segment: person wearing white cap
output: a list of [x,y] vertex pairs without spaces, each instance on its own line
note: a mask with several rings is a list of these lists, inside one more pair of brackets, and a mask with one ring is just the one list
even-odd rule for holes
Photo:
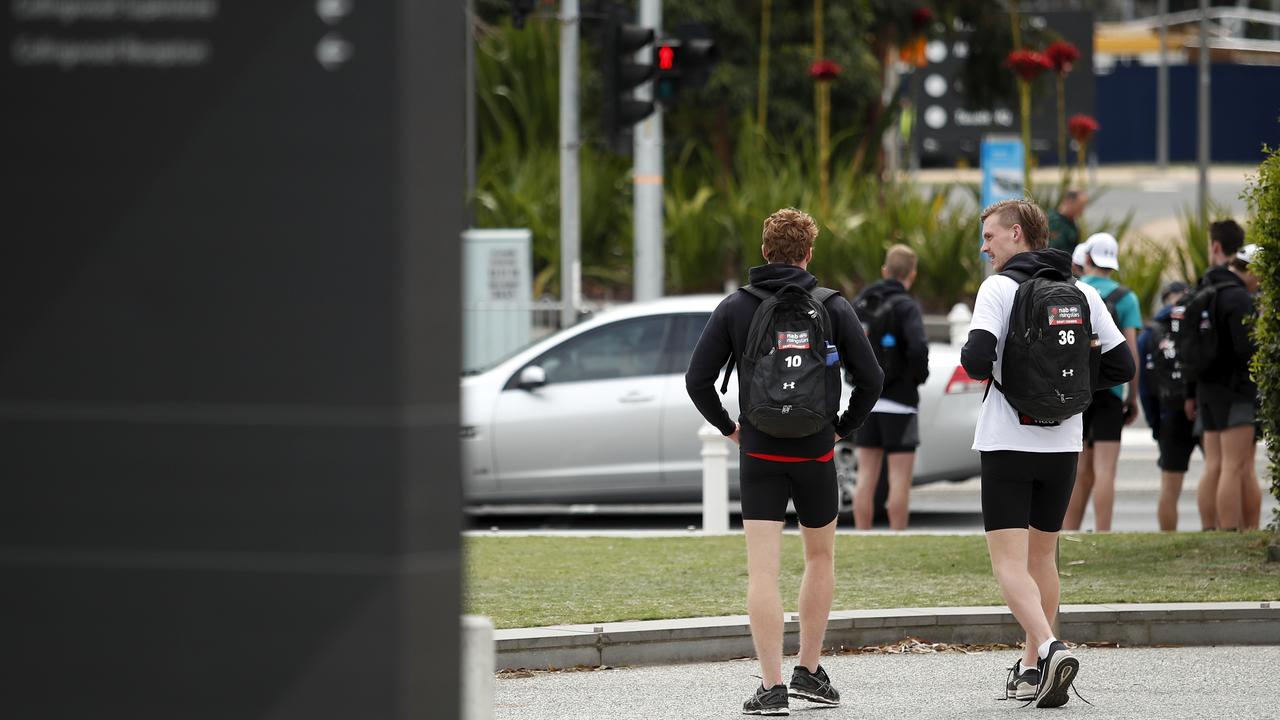
[[1217,295],[1212,307],[1212,322],[1218,329],[1218,347],[1214,357],[1198,376],[1187,379],[1186,411],[1189,418],[1198,418],[1203,428],[1202,443],[1205,461],[1197,496],[1203,529],[1225,530],[1257,528],[1260,522],[1261,494],[1254,470],[1256,447],[1255,431],[1257,388],[1250,375],[1249,364],[1256,347],[1244,320],[1257,314],[1252,294],[1258,288],[1258,278],[1249,268],[1258,251],[1258,245],[1244,245],[1244,230],[1233,219],[1212,222],[1209,229],[1213,267],[1209,268],[1199,287],[1216,286]]
[[[1110,531],[1115,498],[1115,481],[1123,427],[1137,418],[1137,388],[1131,383],[1095,392],[1092,403],[1084,414],[1084,448],[1078,458],[1076,482],[1064,521],[1064,529],[1080,530],[1090,496],[1093,495],[1095,528],[1100,532]],[[1080,279],[1098,291],[1125,338],[1136,366],[1138,361],[1137,335],[1142,326],[1141,312],[1136,294],[1111,278],[1112,273],[1119,269],[1117,241],[1113,235],[1103,232],[1091,235],[1085,242],[1084,273]]]
[[1079,277],[1084,274],[1087,255],[1089,248],[1089,242],[1087,241],[1077,244],[1072,252],[1072,272],[1074,276]]

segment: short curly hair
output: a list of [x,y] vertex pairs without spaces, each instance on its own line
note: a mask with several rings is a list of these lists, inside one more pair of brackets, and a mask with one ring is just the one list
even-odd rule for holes
[[1032,201],[1025,199],[1007,199],[991,204],[982,212],[980,221],[984,223],[989,216],[998,215],[998,219],[1006,227],[1020,225],[1030,250],[1041,250],[1048,247],[1048,224],[1046,216],[1042,209]]
[[812,217],[805,212],[789,207],[778,210],[764,220],[762,232],[762,251],[765,261],[773,263],[799,264],[805,260],[813,246],[818,234],[818,226]]

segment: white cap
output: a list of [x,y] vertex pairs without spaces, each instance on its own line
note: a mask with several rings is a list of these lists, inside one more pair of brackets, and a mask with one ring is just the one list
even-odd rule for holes
[[1086,242],[1089,246],[1088,255],[1093,264],[1100,268],[1115,270],[1119,269],[1118,260],[1118,243],[1114,236],[1109,233],[1101,232],[1090,236]]
[[1077,244],[1075,247],[1072,254],[1072,264],[1082,267],[1085,265],[1085,261],[1089,248],[1089,242],[1087,241]]
[[1251,263],[1255,258],[1259,248],[1260,247],[1256,244],[1251,243],[1246,245],[1234,256],[1239,260],[1247,264]]

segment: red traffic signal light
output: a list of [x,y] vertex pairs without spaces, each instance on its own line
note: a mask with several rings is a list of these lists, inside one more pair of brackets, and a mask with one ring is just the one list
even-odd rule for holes
[[669,44],[660,45],[657,52],[658,58],[658,70],[673,70],[675,63],[675,49]]

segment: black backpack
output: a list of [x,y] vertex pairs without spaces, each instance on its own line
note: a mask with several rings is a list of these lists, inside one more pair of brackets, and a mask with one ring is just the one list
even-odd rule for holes
[[836,358],[830,319],[824,303],[837,291],[820,287],[810,291],[791,283],[773,294],[749,285],[741,289],[762,300],[751,319],[739,374],[739,404],[747,420],[760,431],[777,438],[798,438],[815,434],[831,423],[835,408],[827,406],[829,383],[839,383],[838,363],[828,364],[828,354]]
[[1177,348],[1177,336],[1182,327],[1185,310],[1184,304],[1189,296],[1185,295],[1175,301],[1169,315],[1163,320],[1157,319],[1151,324],[1150,347],[1146,365],[1156,392],[1161,399],[1167,400],[1186,396],[1183,364]]
[[864,293],[855,300],[854,308],[870,343],[877,361],[884,372],[884,382],[886,386],[903,374],[906,362],[903,347],[903,333],[898,320],[896,308],[900,303],[912,301],[909,295],[897,293],[888,296]]
[[1019,283],[1011,311],[1002,359],[1003,383],[992,381],[1020,416],[1024,425],[1054,425],[1084,411],[1092,401],[1092,373],[1097,342],[1093,332],[1088,300],[1072,279],[1063,280],[1060,272],[1044,267],[1033,276],[1017,270],[1007,270],[1001,273]]
[[1185,381],[1197,381],[1216,358],[1219,350],[1217,320],[1215,316],[1217,294],[1229,284],[1213,284],[1205,283],[1199,287],[1182,303],[1173,308],[1172,315],[1179,323],[1175,332],[1176,352],[1181,362],[1182,376]]

